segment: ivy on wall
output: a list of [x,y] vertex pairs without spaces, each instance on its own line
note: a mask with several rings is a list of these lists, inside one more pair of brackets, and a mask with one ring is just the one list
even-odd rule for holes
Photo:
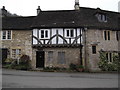
[[119,55],[118,54],[114,54],[113,52],[112,59],[114,61],[110,62],[109,62],[107,57],[106,56],[107,52],[102,52],[101,50],[100,54],[100,58],[99,56],[100,60],[98,64],[99,68],[103,71],[118,71],[120,68],[120,64]]

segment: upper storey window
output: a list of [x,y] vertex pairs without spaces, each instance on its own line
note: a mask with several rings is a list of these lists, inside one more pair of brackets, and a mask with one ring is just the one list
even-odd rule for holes
[[110,31],[104,31],[104,40],[110,40],[110,35],[111,37]]
[[42,29],[38,32],[40,32],[40,38],[43,39],[49,38],[49,33],[50,33],[48,29]]
[[12,38],[12,31],[11,30],[7,31],[2,31],[1,35],[2,33],[1,37],[2,35],[2,40],[11,40]]
[[98,21],[103,22],[107,22],[107,18],[106,14],[101,14],[100,13],[96,14],[96,15],[98,19]]
[[66,35],[66,37],[70,37],[68,38],[74,37],[74,29],[65,29]]

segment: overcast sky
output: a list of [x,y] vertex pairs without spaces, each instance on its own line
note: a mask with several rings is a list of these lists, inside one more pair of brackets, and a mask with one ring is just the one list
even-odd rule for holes
[[[0,0],[0,8],[2,8],[2,6],[5,6],[7,10],[11,12],[11,13],[15,13],[19,15],[26,16],[32,16],[36,15],[36,10],[38,6],[40,6],[42,10],[73,10],[74,8],[74,4],[75,0]],[[112,11],[116,11],[117,13],[118,9],[118,3],[120,0],[79,0],[79,3],[81,7],[85,7],[96,8],[98,7],[102,9]]]

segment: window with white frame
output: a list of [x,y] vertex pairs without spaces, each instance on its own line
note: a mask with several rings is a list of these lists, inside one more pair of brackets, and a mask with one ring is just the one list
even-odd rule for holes
[[65,33],[66,35],[64,36],[71,38],[69,37],[74,37],[74,29],[65,29]]
[[15,59],[20,58],[21,54],[21,49],[12,49],[12,58]]
[[1,37],[2,35],[2,40],[11,40],[12,38],[12,31],[10,30],[6,31],[2,31],[1,35],[2,33]]
[[49,38],[49,30],[47,29],[42,29],[38,32],[40,32],[40,38],[43,39]]
[[104,31],[104,40],[110,40],[111,35],[110,32],[111,31]]

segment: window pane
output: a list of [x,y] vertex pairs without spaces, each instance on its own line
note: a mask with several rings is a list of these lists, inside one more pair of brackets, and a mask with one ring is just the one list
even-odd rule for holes
[[110,40],[110,31],[108,31],[108,40]]
[[41,38],[44,38],[44,30],[41,30]]
[[53,59],[53,51],[49,51],[48,54],[48,61],[52,61]]
[[108,53],[106,53],[106,58],[108,61]]
[[8,31],[7,34],[7,39],[11,39],[11,31]]
[[21,49],[12,49],[12,58],[14,58],[15,59],[20,57],[21,55]]
[[104,33],[104,39],[107,40],[107,35],[105,34],[107,34],[105,30]]
[[69,30],[67,30],[67,37],[69,37]]
[[61,64],[65,64],[66,63],[65,58],[65,52],[58,52],[58,63]]
[[92,53],[95,54],[96,54],[96,46],[92,46]]
[[48,35],[48,31],[45,31],[45,36],[47,39]]
[[116,33],[116,40],[118,41],[119,40],[118,31]]
[[109,53],[110,62],[112,62],[112,53]]
[[2,31],[2,39],[6,39],[6,31]]
[[71,30],[71,37],[74,37],[74,30]]
[[16,56],[16,49],[12,49],[12,58],[14,58],[15,60]]

